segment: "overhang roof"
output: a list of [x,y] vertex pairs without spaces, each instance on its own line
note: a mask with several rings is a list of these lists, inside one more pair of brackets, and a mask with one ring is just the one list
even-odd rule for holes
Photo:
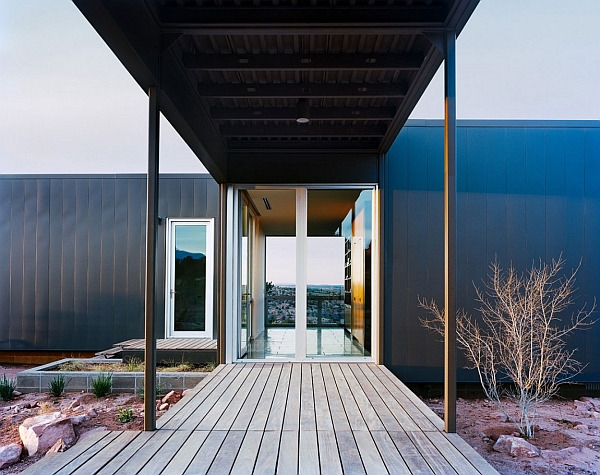
[[[445,30],[461,31],[479,0],[78,0],[73,1],[144,90],[161,85],[160,107],[163,113],[218,182],[227,181],[227,163],[230,156],[265,154],[329,153],[378,154],[387,151],[443,60],[443,54],[433,45]],[[296,123],[296,105],[299,99],[307,100],[310,107],[310,123]]]

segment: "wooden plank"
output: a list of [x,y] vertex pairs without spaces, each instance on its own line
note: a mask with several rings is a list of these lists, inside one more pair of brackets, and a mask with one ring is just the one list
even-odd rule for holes
[[391,474],[406,475],[411,475],[411,472],[402,457],[394,443],[391,439],[387,431],[375,431],[371,433],[374,441],[382,457],[387,469]]
[[105,438],[109,436],[112,433],[108,431],[98,431],[98,433],[89,436],[86,440],[81,443],[76,445],[68,451],[53,457],[47,457],[43,459],[21,472],[21,474],[32,475],[50,475],[55,473],[66,465],[79,457],[96,444],[99,444]]
[[179,474],[185,471],[208,436],[210,432],[206,431],[193,431],[186,441],[165,468],[163,472],[165,474]]
[[475,450],[463,439],[457,433],[442,433],[442,435],[448,439],[470,462],[482,475],[498,475],[498,472]]
[[[261,372],[261,368],[257,366],[251,370],[249,375],[242,386],[231,401],[226,411],[225,410],[213,428],[216,430],[227,430],[231,429],[233,423],[237,417],[252,389],[257,379]],[[247,428],[243,428],[244,431]]]
[[155,454],[151,459],[137,475],[159,475],[185,443],[192,432],[188,431],[174,431],[171,437],[161,446],[155,449]]
[[118,452],[103,468],[96,473],[99,475],[111,475],[117,472],[130,458],[134,456],[137,451],[150,439],[158,432],[142,432],[133,440]]
[[281,434],[280,444],[277,465],[277,475],[296,475],[298,472],[299,450],[299,431],[284,430]]
[[[444,430],[444,424],[442,420],[426,406],[426,404],[422,401],[388,369],[382,365],[377,365],[374,371],[379,371],[381,375],[385,376],[388,382],[390,382],[399,389],[404,396],[422,413],[440,430]],[[387,384],[385,380],[383,384]]]
[[259,401],[272,368],[272,365],[266,365],[259,368],[260,373],[253,386],[247,398],[236,417],[236,418],[231,427],[232,430],[247,430],[257,405]]
[[[202,398],[203,396],[202,403],[193,408],[191,413],[184,411],[179,415],[177,423],[181,424],[179,428],[183,430],[194,430],[204,417],[219,400],[224,392],[228,389],[230,385],[234,383],[243,368],[244,365],[234,365],[234,368],[221,380],[217,386],[211,389],[210,394],[199,394]],[[176,425],[169,424],[164,428],[176,428]],[[185,419],[181,420],[183,416]]]
[[152,432],[153,436],[147,440],[145,444],[140,447],[120,468],[119,470],[125,473],[137,473],[143,469],[144,467],[156,453],[167,441],[173,434],[173,431],[163,430]]
[[435,474],[442,475],[455,475],[457,473],[435,446],[431,442],[423,432],[412,432],[407,434],[419,452],[427,462]]
[[315,407],[313,389],[312,383],[311,366],[307,364],[303,364],[301,370],[302,377],[301,384],[301,398],[300,421],[300,431],[316,431]]
[[118,433],[118,437],[112,440],[110,445],[106,446],[92,457],[88,458],[86,462],[73,472],[73,475],[90,475],[95,473],[112,460],[118,450],[121,450],[125,447],[141,433],[138,431],[115,431]]
[[363,389],[355,377],[350,367],[351,365],[344,364],[340,366],[350,389],[350,393],[354,398],[367,425],[369,430],[386,430],[373,406],[372,402],[363,390]]
[[301,364],[293,364],[291,374],[286,407],[283,426],[284,430],[299,430],[300,412],[301,384]]
[[333,425],[323,377],[320,364],[311,364],[312,374],[312,381],[314,397],[315,414],[318,431],[333,431]]
[[95,455],[100,451],[105,448],[119,436],[122,431],[110,432],[106,437],[105,437],[98,441],[94,444],[80,456],[72,460],[59,470],[54,473],[57,475],[69,475],[83,465],[87,460]]
[[254,475],[271,475],[275,473],[279,452],[278,448],[280,443],[281,431],[264,431],[261,444],[253,474]]
[[256,432],[247,431],[242,444],[238,452],[235,462],[231,471],[231,475],[252,475],[253,473],[254,467],[261,443],[262,435],[262,431],[254,431]]
[[323,378],[325,387],[326,395],[329,405],[330,412],[334,429],[338,432],[341,431],[349,431],[350,427],[347,416],[336,385],[330,365],[326,364],[321,365],[321,371]]
[[336,435],[338,448],[343,467],[343,473],[346,475],[363,475],[366,473],[352,431],[336,431]]
[[[360,369],[358,365],[354,364],[349,366],[350,370],[357,379],[358,384],[359,384],[368,398],[371,405],[376,412],[379,418],[387,431],[393,431],[402,430],[402,428],[394,416],[381,397],[368,380]],[[418,430],[418,428],[409,417],[407,422],[410,422],[411,426],[414,430]]]
[[229,431],[214,460],[210,468],[208,474],[213,475],[228,475],[230,472],[246,433],[245,431]]
[[[182,399],[175,407],[173,411],[169,411],[157,421],[157,428],[174,429],[179,427],[183,422],[187,420],[200,404],[203,401],[216,389],[227,380],[231,372],[235,368],[234,365],[220,365],[208,376],[192,391],[192,395]],[[233,374],[229,377],[233,378]]]
[[[416,424],[404,408],[393,396],[381,382],[366,365],[357,365],[356,368],[360,369],[366,378],[373,387],[375,391],[398,422],[403,430],[407,432],[412,431],[421,430],[420,426]],[[437,430],[430,421],[421,414],[423,422],[429,430]],[[387,429],[393,431],[398,429],[394,427],[389,428],[386,426]],[[421,413],[416,410],[417,415]]]
[[363,464],[367,474],[375,474],[380,475],[389,473],[386,468],[385,464],[381,457],[373,440],[370,432],[366,431],[355,431],[354,435],[360,455],[363,461]]
[[300,430],[299,437],[299,454],[298,471],[299,475],[312,475],[320,473],[318,447],[316,430]]
[[341,461],[336,438],[333,430],[317,430],[319,458],[321,470],[321,473],[335,475],[337,474],[342,475],[343,473]]
[[[212,430],[215,426],[225,411],[234,401],[239,402],[238,393],[242,392],[241,398],[243,398],[240,407],[247,394],[243,394],[244,384],[251,373],[253,368],[251,365],[242,365],[244,366],[239,374],[227,389],[218,399],[197,427],[198,430]],[[236,410],[235,404],[232,410]]]
[[423,456],[415,446],[407,434],[402,431],[398,432],[390,432],[389,434],[391,438],[413,475],[432,475],[433,473]]
[[456,471],[462,475],[478,475],[480,473],[466,457],[440,432],[429,432],[424,434],[431,442],[443,455],[448,462]]
[[203,475],[207,473],[221,446],[227,434],[227,431],[211,431],[184,473],[186,475]]
[[282,430],[286,407],[288,391],[289,387],[292,365],[288,364],[284,364],[281,371],[273,400],[273,402],[266,425],[265,430],[269,431],[274,430]]
[[362,430],[369,430],[366,423],[356,401],[353,396],[347,381],[346,380],[339,364],[331,365],[332,372],[340,395],[340,397],[350,426],[353,431]]
[[271,408],[280,373],[283,366],[279,364],[273,366],[270,373],[264,389],[251,420],[249,426],[249,430],[264,430]]

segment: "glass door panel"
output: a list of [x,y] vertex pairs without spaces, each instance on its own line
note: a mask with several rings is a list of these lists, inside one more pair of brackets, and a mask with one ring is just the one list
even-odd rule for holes
[[169,269],[167,283],[167,336],[174,337],[212,337],[213,305],[213,220],[169,220],[168,254],[167,258]]
[[348,189],[308,190],[307,255],[307,357],[320,356],[370,356],[370,294],[371,290],[370,273],[371,223],[372,190]]

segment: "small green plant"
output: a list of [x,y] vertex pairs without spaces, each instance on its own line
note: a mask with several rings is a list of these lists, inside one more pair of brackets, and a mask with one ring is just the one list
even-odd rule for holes
[[122,407],[118,409],[118,421],[121,423],[126,423],[131,422],[133,421],[135,416],[134,415],[133,409],[129,406],[127,407]]
[[8,401],[13,399],[14,395],[13,393],[16,389],[16,379],[7,378],[5,373],[2,379],[0,379],[0,398],[4,401]]
[[183,354],[180,362],[176,362],[174,359],[166,360],[162,360],[161,363],[164,367],[165,366],[167,371],[178,372],[189,372],[194,371],[194,364],[191,362],[184,359],[184,355]]
[[48,385],[50,394],[54,397],[61,397],[63,394],[68,383],[63,374],[59,374],[51,380]]
[[103,397],[110,393],[112,386],[112,373],[99,373],[97,379],[92,381],[92,391],[94,395],[98,398]]
[[141,359],[140,359],[136,357],[131,357],[126,360],[124,360],[124,364],[126,365],[128,373],[129,372],[136,372],[141,371],[144,369],[144,365]]
[[[156,397],[166,394],[167,391],[162,382],[157,380],[156,389]],[[140,398],[144,400],[144,381],[142,378],[141,386],[137,393]]]

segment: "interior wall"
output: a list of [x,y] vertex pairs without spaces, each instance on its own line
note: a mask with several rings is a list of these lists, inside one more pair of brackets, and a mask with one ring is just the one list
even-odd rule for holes
[[[582,262],[577,278],[574,310],[585,303],[591,304],[600,294],[600,122],[459,121],[457,137],[457,307],[476,314],[474,283],[480,286],[495,258],[503,267],[511,264],[521,273],[541,259],[548,262],[562,255],[569,270]],[[384,160],[383,180],[384,216],[384,361],[399,377],[408,382],[443,380],[443,346],[438,336],[423,329],[420,320],[428,315],[418,307],[418,297],[432,298],[443,304],[444,288],[443,233],[443,124],[439,121],[414,121],[405,126]],[[600,323],[588,330],[576,333],[568,339],[569,347],[578,350],[576,355],[587,367],[577,379],[581,381],[600,381]],[[458,373],[459,381],[475,381],[475,374],[461,369]]]
[[254,338],[258,336],[264,331],[265,323],[265,302],[266,262],[266,237],[260,226],[260,217],[256,221],[253,251],[253,305],[252,332],[251,337]]

